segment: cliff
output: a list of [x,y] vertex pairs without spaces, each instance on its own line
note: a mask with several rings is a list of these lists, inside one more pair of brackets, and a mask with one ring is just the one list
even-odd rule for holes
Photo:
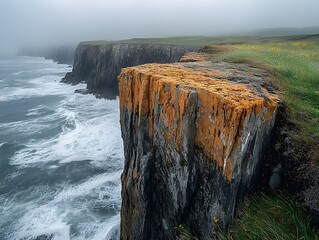
[[65,77],[61,81],[67,83],[76,84],[83,82],[87,83],[88,92],[110,99],[115,98],[118,94],[118,84],[117,77],[123,67],[128,67],[148,63],[170,63],[178,61],[186,52],[197,50],[197,47],[151,44],[144,44],[122,43],[118,42],[101,44],[101,45],[88,42],[89,43],[80,43],[75,52],[73,69],[71,73],[67,73]]
[[73,63],[73,58],[75,50],[75,46],[58,46],[56,47],[46,47],[42,48],[28,47],[24,47],[19,50],[18,55],[21,56],[42,57],[46,59],[51,59],[56,62],[60,64],[68,64],[72,65]]
[[122,182],[121,239],[176,239],[176,227],[182,224],[189,226],[200,239],[213,239],[216,228],[226,229],[234,214],[236,204],[255,179],[270,137],[277,113],[278,99],[265,80],[265,73],[259,70],[227,63],[210,63],[205,54],[195,54],[183,57],[185,62],[170,64],[149,64],[123,69],[119,77],[119,84],[121,127],[124,146],[125,161]]

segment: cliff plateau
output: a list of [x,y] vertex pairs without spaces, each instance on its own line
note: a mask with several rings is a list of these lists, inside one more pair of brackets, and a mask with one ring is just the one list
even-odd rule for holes
[[269,141],[276,116],[278,104],[278,97],[267,84],[265,80],[265,73],[259,70],[227,63],[212,63],[206,60],[207,56],[199,54],[188,54],[183,62],[171,64],[149,64],[123,69],[119,77],[119,90],[122,138],[124,143],[125,161],[122,182],[121,239],[175,239],[178,234],[175,228],[181,224],[189,226],[199,239],[215,239],[214,231],[218,228],[226,229],[234,214],[236,203],[253,183],[257,174]]
[[74,57],[74,63],[72,72],[66,74],[66,75],[61,81],[66,83],[77,84],[81,82],[87,83],[87,89],[89,93],[93,93],[101,97],[112,99],[118,97],[118,84],[117,77],[123,67],[128,67],[148,63],[170,63],[178,61],[186,52],[198,50],[198,48],[196,47],[169,45],[151,44],[141,44],[113,42],[101,45],[88,42],[84,43],[80,43],[76,49]]

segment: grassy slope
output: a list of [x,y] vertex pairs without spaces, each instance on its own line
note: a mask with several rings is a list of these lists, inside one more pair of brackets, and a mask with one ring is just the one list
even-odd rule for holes
[[311,158],[319,160],[319,36],[300,36],[298,37],[292,37],[270,38],[246,43],[227,45],[228,51],[212,60],[213,61],[220,61],[239,62],[266,68],[274,73],[273,83],[279,87],[282,93],[282,97],[285,104],[288,108],[288,120],[296,126],[296,132],[295,136],[300,143],[309,147]]

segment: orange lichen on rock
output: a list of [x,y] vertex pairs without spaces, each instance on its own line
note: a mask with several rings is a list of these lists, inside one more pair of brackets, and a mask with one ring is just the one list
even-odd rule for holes
[[213,57],[212,54],[206,53],[190,52],[188,53],[187,53],[183,56],[182,57],[179,61],[180,62],[197,62],[208,61]]
[[[119,85],[120,105],[121,109],[126,109],[137,115],[138,126],[143,118],[147,118],[150,139],[154,139],[157,134],[164,134],[167,144],[175,147],[178,152],[183,152],[185,146],[185,131],[195,125],[194,137],[194,143],[197,148],[203,149],[207,156],[218,164],[227,180],[231,181],[234,176],[233,169],[241,164],[238,159],[242,159],[247,147],[253,140],[258,131],[261,131],[273,122],[278,103],[278,97],[263,88],[259,88],[246,84],[227,80],[226,75],[219,71],[200,68],[194,63],[193,67],[186,67],[182,64],[150,64],[122,69],[119,79]],[[164,125],[164,129],[156,127],[160,124]]]

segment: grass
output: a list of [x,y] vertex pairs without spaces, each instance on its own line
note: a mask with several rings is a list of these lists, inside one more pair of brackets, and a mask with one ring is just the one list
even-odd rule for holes
[[282,193],[278,194],[260,194],[246,198],[240,207],[240,211],[238,219],[236,219],[231,227],[228,234],[219,233],[217,237],[221,240],[243,239],[247,240],[264,239],[270,240],[274,239],[279,240],[289,240],[293,239],[298,240],[315,240],[319,239],[319,235],[310,227],[308,218],[305,210],[301,205],[286,197]]
[[179,37],[157,38],[137,38],[124,40],[114,41],[103,41],[105,40],[97,41],[92,41],[82,42],[82,44],[91,45],[101,46],[106,45],[112,43],[126,43],[147,44],[167,44],[174,45],[195,46],[202,47],[207,46],[213,44],[237,43],[242,42],[249,42],[257,39],[254,37],[218,37],[196,36],[188,36],[190,37],[184,36],[186,37]]
[[295,136],[298,141],[304,145],[308,146],[311,151],[310,157],[319,161],[319,36],[311,36],[307,37],[272,38],[256,41],[245,43],[226,45],[227,51],[211,61],[221,61],[241,63],[247,63],[250,65],[264,68],[273,73],[273,77],[272,81],[281,91],[283,100],[288,109],[288,121],[294,124],[296,132]]

